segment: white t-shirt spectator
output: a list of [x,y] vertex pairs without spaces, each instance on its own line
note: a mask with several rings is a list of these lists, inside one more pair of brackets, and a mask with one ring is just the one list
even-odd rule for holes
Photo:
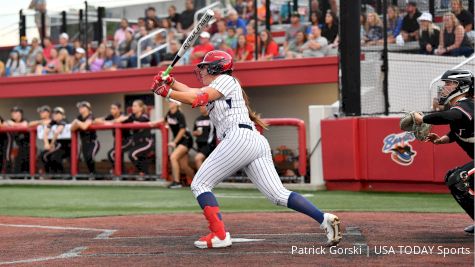
[[23,60],[13,61],[10,59],[8,59],[6,66],[5,66],[7,70],[8,76],[21,76],[26,74],[26,66]]
[[302,46],[303,50],[303,57],[322,57],[326,55],[327,48],[328,44],[328,40],[324,37],[321,36],[317,38],[312,40],[309,40]]

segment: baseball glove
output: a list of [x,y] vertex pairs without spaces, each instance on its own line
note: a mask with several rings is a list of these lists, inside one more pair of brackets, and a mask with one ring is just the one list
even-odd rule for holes
[[[421,123],[420,125],[416,123],[414,115],[416,112],[415,111],[407,113],[401,118],[400,123],[400,128],[405,131],[412,132],[416,138],[417,139],[421,141],[424,141],[430,132],[432,125],[425,123]],[[417,114],[418,113],[423,116],[422,112],[417,112]]]

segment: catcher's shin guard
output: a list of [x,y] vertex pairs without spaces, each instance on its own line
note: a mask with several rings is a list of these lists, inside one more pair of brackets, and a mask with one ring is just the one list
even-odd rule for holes
[[445,182],[452,194],[455,199],[471,218],[474,219],[474,178],[473,161],[463,166],[449,171],[448,171],[445,178]]
[[216,234],[217,237],[221,239],[225,239],[226,237],[226,233],[223,221],[221,219],[219,214],[220,212],[219,207],[206,206],[203,211],[204,211],[204,215],[207,220],[209,224],[209,228],[212,233]]

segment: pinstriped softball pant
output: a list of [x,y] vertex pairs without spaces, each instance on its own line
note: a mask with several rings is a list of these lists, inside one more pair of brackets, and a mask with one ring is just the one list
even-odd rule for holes
[[291,191],[287,190],[283,185],[275,169],[272,158],[270,147],[267,139],[256,131],[236,127],[229,132],[205,161],[195,176],[191,185],[191,190],[196,197],[205,192],[211,192],[215,186],[225,178],[233,174],[239,170],[244,169],[247,175],[260,191],[272,202],[277,205],[286,206]]

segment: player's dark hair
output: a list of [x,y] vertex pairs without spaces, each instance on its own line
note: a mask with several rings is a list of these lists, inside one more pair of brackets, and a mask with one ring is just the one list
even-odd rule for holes
[[115,102],[111,104],[114,106],[116,106],[120,111],[121,108],[121,104],[119,102]]
[[242,92],[245,103],[248,110],[250,119],[256,124],[262,128],[264,129],[268,129],[268,124],[261,120],[260,116],[261,115],[257,113],[250,107],[250,103],[249,98],[246,93],[244,89],[242,89]]

